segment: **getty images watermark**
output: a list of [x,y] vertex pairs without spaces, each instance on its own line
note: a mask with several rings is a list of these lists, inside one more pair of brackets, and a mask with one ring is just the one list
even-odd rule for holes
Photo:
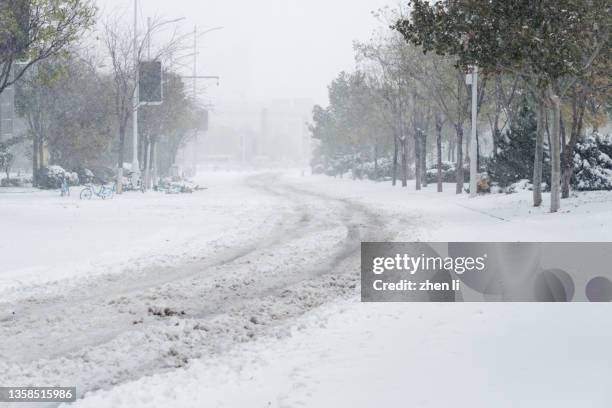
[[612,270],[608,267],[612,262],[612,243],[492,243],[472,242],[426,243],[416,242],[412,243],[362,243],[361,254],[361,297],[363,302],[383,302],[442,301],[449,302],[472,301],[531,301],[540,302],[563,301],[612,301]]

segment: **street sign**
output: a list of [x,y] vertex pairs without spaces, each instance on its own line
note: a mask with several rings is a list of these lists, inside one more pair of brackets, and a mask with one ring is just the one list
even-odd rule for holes
[[162,65],[160,61],[144,61],[139,63],[139,102],[144,105],[158,105],[162,103],[163,99],[162,74]]

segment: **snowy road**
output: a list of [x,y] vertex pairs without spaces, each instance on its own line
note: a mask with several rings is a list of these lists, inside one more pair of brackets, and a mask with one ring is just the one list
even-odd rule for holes
[[[50,194],[36,198],[0,196],[5,215],[0,223],[17,233],[0,237],[0,249],[3,261],[0,277],[0,385],[76,385],[83,407],[135,407],[350,406],[397,405],[405,399],[395,391],[413,383],[414,407],[442,408],[470,400],[469,407],[553,406],[574,407],[589,394],[588,407],[609,408],[612,398],[605,385],[612,365],[607,349],[612,337],[606,305],[496,305],[358,304],[359,248],[360,241],[462,240],[543,241],[612,240],[612,211],[609,192],[582,193],[564,202],[565,211],[554,215],[530,206],[528,190],[512,195],[492,195],[471,200],[454,194],[451,185],[441,196],[432,188],[419,192],[379,183],[313,176],[304,178],[297,173],[214,174],[203,177],[208,190],[190,195],[126,195],[111,202],[66,200]],[[579,380],[563,371],[566,357],[580,360]],[[438,384],[454,384],[451,392],[440,394]],[[63,235],[61,239],[51,239],[40,231]],[[473,384],[486,384],[475,397]],[[385,373],[377,381],[370,374]],[[36,252],[18,251],[33,246]]]
[[75,384],[80,394],[185,365],[191,359],[215,354],[264,335],[283,336],[287,329],[287,322],[324,303],[355,294],[358,281],[359,245],[362,240],[390,240],[394,233],[385,229],[385,219],[356,203],[294,188],[272,173],[252,176],[235,189],[243,192],[245,203],[252,197],[270,196],[267,211],[254,211],[251,218],[266,216],[260,223],[251,223],[259,228],[242,232],[249,237],[237,246],[230,230],[232,245],[211,255],[185,258],[178,256],[164,265],[146,265],[142,268],[132,267],[120,272],[81,278],[71,285],[63,287],[62,280],[46,285],[47,291],[22,289],[17,300],[0,304],[0,384]]

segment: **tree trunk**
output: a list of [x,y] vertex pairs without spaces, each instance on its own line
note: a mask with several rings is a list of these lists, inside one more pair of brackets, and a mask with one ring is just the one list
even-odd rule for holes
[[49,164],[45,162],[44,147],[44,138],[40,137],[38,145],[38,153],[39,161],[38,165],[39,169]]
[[118,160],[118,164],[116,184],[116,194],[122,194],[123,167],[124,159],[124,152],[125,132],[126,130],[125,125],[121,124],[119,128],[119,141]]
[[406,146],[407,138],[403,135],[400,140],[401,142],[401,149],[402,171],[402,187],[407,187],[407,150]]
[[394,152],[393,156],[392,175],[392,185],[396,187],[397,178],[397,174],[398,154],[398,141],[396,136],[394,136]]
[[421,190],[422,182],[421,161],[420,156],[421,158],[421,152],[420,131],[417,127],[415,130],[415,137],[414,135],[415,141],[414,145],[415,167],[415,186],[416,190]]
[[442,120],[438,114],[436,117],[436,131],[437,165],[437,192],[443,192],[442,175]]
[[502,107],[502,94],[501,84],[502,78],[500,74],[496,74],[495,79],[496,82],[495,87],[495,111],[494,116],[492,133],[493,149],[493,157],[496,157],[498,152],[498,147],[500,132],[499,127],[499,123]]
[[151,182],[152,186],[157,185],[158,170],[157,169],[157,144],[155,140],[155,139],[152,140],[151,157]]
[[374,171],[375,179],[378,179],[378,146],[379,145],[375,144],[374,149]]
[[151,173],[150,171],[151,167],[151,142],[149,138],[147,138],[146,145],[145,164],[144,162],[145,175],[144,180],[145,178],[145,189],[148,190],[151,188],[151,181],[150,177]]
[[421,179],[423,188],[428,186],[427,177],[427,134],[422,131],[421,134],[421,152],[420,156],[421,160]]
[[545,125],[545,117],[546,111],[542,95],[539,95],[537,102],[536,112],[537,118],[537,125],[535,147],[534,163],[533,186],[533,206],[538,207],[542,204],[542,190],[541,186],[542,182],[543,152]]
[[463,159],[463,129],[462,124],[456,124],[456,134],[457,138],[456,143],[456,194],[462,194],[463,190],[464,182]]
[[33,187],[38,187],[38,172],[39,168],[38,151],[38,137],[35,135],[33,135],[32,142],[33,142],[32,149],[32,183]]
[[476,165],[477,173],[481,172],[480,171],[480,144],[479,133],[477,130],[476,135]]
[[574,150],[579,138],[582,133],[583,119],[586,106],[584,98],[579,98],[583,95],[574,95],[573,113],[571,133],[569,143],[563,145],[563,149],[561,159],[561,166],[562,172],[561,177],[562,183],[561,198],[569,198],[570,192],[570,185],[573,174],[574,166]]
[[147,143],[148,145],[146,138],[142,136],[144,135],[139,135],[138,140],[138,148],[139,166],[142,168],[138,169],[142,174],[142,170],[146,169],[146,155]]
[[552,109],[552,119],[550,139],[551,139],[550,151],[551,159],[551,202],[550,211],[554,213],[560,209],[560,202],[561,194],[560,189],[561,185],[560,146],[560,100],[559,96],[555,94],[550,86],[548,91]]

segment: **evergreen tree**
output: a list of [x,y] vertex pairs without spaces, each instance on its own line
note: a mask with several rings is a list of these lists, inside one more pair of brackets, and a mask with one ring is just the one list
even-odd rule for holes
[[[498,154],[487,162],[487,171],[493,182],[497,182],[500,186],[505,187],[521,179],[530,179],[533,173],[534,167],[534,161],[529,159],[535,154],[535,145],[537,126],[536,113],[531,109],[525,100],[521,106],[516,120],[504,134],[499,137],[498,146]],[[550,172],[545,171],[544,180],[549,184],[550,176]],[[544,161],[548,162],[548,153],[545,148]]]
[[612,190],[612,142],[602,138],[599,134],[595,133],[582,141],[577,143],[574,153],[574,175],[572,182],[575,189],[584,191],[587,190]]

